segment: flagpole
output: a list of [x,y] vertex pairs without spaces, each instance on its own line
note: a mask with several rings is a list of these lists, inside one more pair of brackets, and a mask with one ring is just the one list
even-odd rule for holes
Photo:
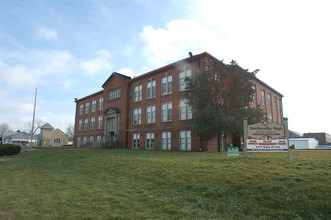
[[32,146],[34,132],[34,128],[35,114],[36,105],[37,93],[37,89],[36,87],[35,95],[34,104],[33,117],[32,124],[31,139],[31,144]]

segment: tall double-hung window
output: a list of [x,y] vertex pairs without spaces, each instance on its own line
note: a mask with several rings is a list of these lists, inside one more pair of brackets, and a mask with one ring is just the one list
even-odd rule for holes
[[256,86],[254,85],[250,88],[252,88],[252,93],[253,91],[252,96],[252,101],[256,101],[256,96],[257,98],[256,93]]
[[96,100],[94,99],[93,101],[92,99],[91,112],[96,112]]
[[104,99],[105,98],[101,97],[99,99],[99,103],[98,107],[99,105],[98,110],[101,111],[103,110],[103,105]]
[[162,150],[171,150],[171,132],[162,132],[161,147]]
[[161,119],[162,122],[172,121],[172,102],[167,102],[162,104]]
[[146,149],[154,149],[154,133],[146,133]]
[[263,90],[261,90],[261,102],[264,107],[265,105],[265,91]]
[[142,112],[141,108],[135,108],[134,111],[133,119],[134,119],[133,123],[134,125],[138,125],[141,124],[141,116]]
[[161,94],[164,95],[171,94],[172,92],[172,75],[168,75],[162,78],[161,90]]
[[98,116],[98,123],[97,128],[100,129],[102,128],[103,120],[103,116]]
[[79,123],[78,130],[81,131],[83,127],[83,121],[81,120],[79,120]]
[[191,72],[191,70],[189,69],[185,70],[184,71],[179,73],[179,91],[183,91],[187,89],[188,87],[189,80],[192,79]]
[[151,106],[147,106],[146,113],[146,123],[150,124],[151,123],[155,123],[155,105],[149,105]]
[[192,119],[192,110],[188,103],[186,99],[182,99],[184,100],[180,100],[180,105],[179,103],[180,111],[180,120],[187,120]]
[[148,99],[156,97],[156,81],[154,80],[147,83],[147,99]]
[[134,133],[133,136],[132,148],[137,149],[141,148],[140,147],[140,134],[138,133]]
[[89,119],[85,119],[84,122],[84,130],[87,130],[88,128]]
[[137,85],[139,86],[135,86],[134,89],[134,100],[135,102],[143,100],[142,99],[142,85]]
[[84,104],[80,104],[79,113],[79,115],[83,115],[84,111]]
[[272,97],[270,93],[268,93],[267,96],[267,105],[270,109],[272,106]]
[[93,130],[95,129],[95,126],[96,122],[95,117],[92,117],[91,120],[91,125],[90,129]]
[[189,151],[191,151],[191,131],[180,131],[180,150]]
[[88,114],[90,109],[90,104],[88,101],[85,105],[85,114]]

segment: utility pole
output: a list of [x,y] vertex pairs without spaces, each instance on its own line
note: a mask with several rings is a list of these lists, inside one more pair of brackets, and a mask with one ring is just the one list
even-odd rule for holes
[[31,145],[32,145],[34,133],[34,128],[35,114],[36,105],[37,93],[37,89],[36,87],[35,96],[34,104],[33,117],[32,124],[31,139]]

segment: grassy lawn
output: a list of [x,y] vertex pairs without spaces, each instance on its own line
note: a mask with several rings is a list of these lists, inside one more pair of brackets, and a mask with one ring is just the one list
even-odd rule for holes
[[223,153],[172,152],[137,150],[83,150],[68,148],[53,148],[39,149],[9,157],[0,157],[1,176],[0,181],[0,219],[331,219],[331,151],[291,151],[291,158],[286,158],[284,153],[250,153],[249,159],[228,157]]

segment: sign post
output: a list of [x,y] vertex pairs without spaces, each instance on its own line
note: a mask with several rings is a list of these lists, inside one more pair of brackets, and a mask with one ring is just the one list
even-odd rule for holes
[[287,153],[287,157],[290,158],[289,143],[289,139],[288,124],[288,118],[286,117],[284,118],[283,118],[285,126],[283,127],[285,127],[284,132],[285,133],[284,136],[287,141],[287,146],[288,150]]
[[247,147],[248,131],[248,118],[243,118],[244,134],[244,157],[247,159],[248,158]]

